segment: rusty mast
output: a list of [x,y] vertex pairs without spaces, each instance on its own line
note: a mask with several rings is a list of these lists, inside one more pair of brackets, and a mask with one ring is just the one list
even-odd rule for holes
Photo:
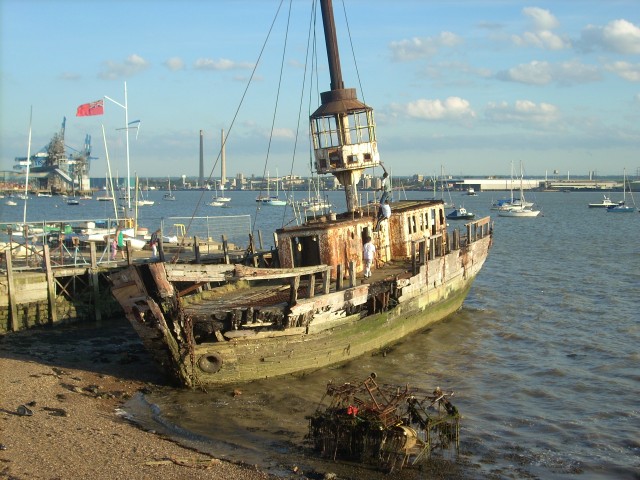
[[333,174],[344,187],[348,212],[354,212],[359,209],[357,185],[365,169],[381,164],[377,146],[373,109],[358,100],[355,88],[344,88],[342,77],[335,25],[331,0],[320,0],[331,83],[331,90],[321,93],[321,105],[310,117],[310,123],[315,155],[315,168],[319,174]]

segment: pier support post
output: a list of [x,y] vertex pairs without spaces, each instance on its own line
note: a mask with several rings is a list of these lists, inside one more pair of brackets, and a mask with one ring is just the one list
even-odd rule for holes
[[18,324],[17,307],[15,293],[15,287],[13,278],[12,263],[12,250],[8,248],[5,252],[7,271],[8,293],[9,299],[9,303],[11,319],[11,328],[13,332],[18,331],[19,327]]
[[336,290],[339,291],[343,289],[343,281],[342,264],[338,264],[336,267]]
[[[49,320],[51,324],[56,323],[57,321],[56,298],[55,282],[51,265],[51,262],[49,245],[46,242],[43,247],[43,252],[46,276],[47,284],[47,293],[49,313]],[[95,244],[92,243],[93,247],[95,252]]]
[[225,234],[221,235],[223,251],[224,261],[225,264],[229,264],[230,262],[228,250],[228,243]]
[[96,247],[95,242],[90,242],[90,259],[89,280],[92,287],[93,297],[94,316],[97,327],[101,325],[101,313],[100,308],[98,303],[99,295],[99,279],[97,267],[97,262]]
[[200,250],[199,246],[198,237],[194,235],[193,240],[193,250],[195,259],[195,263],[198,264],[201,262],[200,258]]

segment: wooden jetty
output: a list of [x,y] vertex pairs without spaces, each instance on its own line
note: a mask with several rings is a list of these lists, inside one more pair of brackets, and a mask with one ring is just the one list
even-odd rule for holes
[[[41,325],[49,325],[82,321],[94,321],[99,324],[104,318],[122,313],[121,308],[111,296],[107,275],[133,264],[153,262],[150,249],[134,251],[128,243],[124,260],[119,254],[117,260],[110,260],[108,251],[102,248],[103,244],[96,242],[79,243],[74,241],[68,245],[34,245],[13,243],[0,253],[0,335]],[[254,256],[256,265],[263,264],[271,252],[253,252],[251,237],[249,251],[237,249],[234,244],[229,244],[223,235],[220,242],[202,240],[197,237],[181,239],[180,244],[160,244],[158,261],[170,260],[175,255],[180,254],[182,261],[186,260],[195,263],[228,263],[249,254]]]

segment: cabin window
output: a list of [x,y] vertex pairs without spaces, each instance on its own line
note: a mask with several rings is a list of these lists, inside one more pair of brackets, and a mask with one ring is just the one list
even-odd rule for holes
[[431,219],[430,223],[431,227],[431,233],[432,235],[436,235],[437,231],[436,218],[436,211],[435,209],[431,209],[430,211],[431,215]]

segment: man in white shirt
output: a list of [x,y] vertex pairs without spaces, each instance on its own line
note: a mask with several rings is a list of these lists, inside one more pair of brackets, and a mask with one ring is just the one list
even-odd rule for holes
[[367,278],[371,276],[371,266],[375,257],[376,249],[375,245],[371,242],[371,237],[365,237],[365,243],[363,247],[364,274],[364,277]]

